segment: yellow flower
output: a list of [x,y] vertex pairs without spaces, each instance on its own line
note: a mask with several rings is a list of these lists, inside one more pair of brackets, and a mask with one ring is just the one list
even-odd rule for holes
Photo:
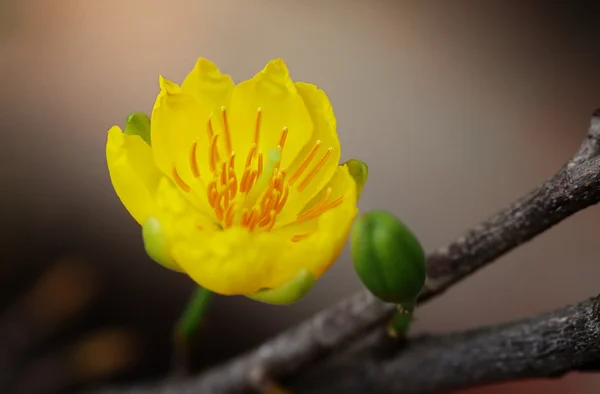
[[164,255],[164,264],[175,270],[184,272],[200,285],[214,292],[227,295],[251,295],[263,290],[280,288],[302,273],[318,279],[339,256],[357,212],[357,186],[346,165],[339,165],[340,149],[334,114],[326,94],[314,85],[291,80],[285,63],[279,59],[273,60],[251,79],[236,85],[211,62],[200,58],[181,86],[160,77],[160,90],[151,115],[149,144],[139,135],[123,132],[116,125],[109,130],[106,150],[109,172],[115,191],[128,211],[150,236],[158,235],[157,243],[150,246]]

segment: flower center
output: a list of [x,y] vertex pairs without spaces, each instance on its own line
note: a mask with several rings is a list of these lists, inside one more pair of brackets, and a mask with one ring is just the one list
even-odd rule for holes
[[[223,131],[215,133],[212,126],[212,115],[207,122],[207,132],[210,143],[207,157],[212,179],[206,185],[207,200],[224,229],[234,225],[238,225],[252,231],[259,229],[270,231],[276,223],[277,216],[283,209],[288,199],[291,187],[302,193],[318,174],[332,154],[333,148],[329,147],[317,162],[309,169],[322,147],[321,141],[317,140],[311,150],[289,177],[286,168],[280,168],[282,155],[289,129],[285,126],[281,133],[278,145],[264,154],[258,149],[261,129],[262,109],[258,109],[253,140],[246,157],[243,175],[238,179],[235,170],[236,152],[233,152],[226,108],[222,106]],[[340,204],[343,200],[343,195],[330,202],[331,188],[328,188],[323,199],[309,209],[297,216],[296,222],[300,223],[317,217],[326,211]],[[197,179],[202,180],[198,165],[197,142],[194,142],[191,147],[189,160],[192,176]],[[179,175],[175,167],[173,167],[173,179],[180,189],[187,193],[192,189]],[[223,139],[226,152],[231,152],[227,157],[221,157],[217,143]],[[310,234],[301,234],[293,237],[294,242],[305,238]]]

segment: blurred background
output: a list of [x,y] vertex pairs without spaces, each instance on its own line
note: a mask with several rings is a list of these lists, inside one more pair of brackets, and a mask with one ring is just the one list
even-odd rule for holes
[[[316,83],[328,93],[336,113],[344,160],[353,157],[367,161],[371,173],[359,207],[390,210],[412,227],[428,250],[447,243],[553,174],[575,152],[587,129],[592,111],[600,106],[600,7],[589,2],[537,1],[229,0],[100,0],[0,0],[0,203],[2,259],[0,265],[0,392],[23,394],[58,394],[84,386],[160,378],[167,374],[171,357],[171,329],[194,286],[189,279],[152,263],[144,253],[139,228],[119,202],[111,186],[105,162],[106,132],[114,124],[124,125],[126,115],[134,110],[149,113],[158,90],[159,73],[180,83],[199,56],[210,58],[237,81],[249,78],[273,57],[285,58],[294,79]],[[600,292],[597,239],[600,210],[592,206],[475,275],[417,311],[416,331],[441,332],[506,321],[573,303]],[[239,297],[215,298],[193,356],[194,371],[222,362],[361,288],[346,252],[304,300],[287,309],[265,305]],[[600,375],[572,374],[560,380],[523,382],[473,389],[468,393],[597,393],[600,389]]]

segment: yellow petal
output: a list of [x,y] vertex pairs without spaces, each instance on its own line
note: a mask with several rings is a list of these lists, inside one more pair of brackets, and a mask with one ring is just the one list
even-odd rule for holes
[[[207,111],[215,111],[227,103],[233,89],[234,83],[229,75],[222,74],[216,65],[207,59],[201,58],[197,60],[194,68],[185,78],[181,86],[182,90],[187,93],[192,94]],[[210,115],[210,112],[198,115],[206,117]]]
[[149,255],[158,262],[174,270],[182,271],[173,257],[171,253],[173,245],[195,238],[197,234],[209,234],[220,230],[212,218],[195,208],[185,197],[176,185],[169,179],[163,176],[159,182],[157,189],[153,196],[150,220],[155,222],[151,223],[153,234],[149,234],[155,239],[145,239],[145,242],[156,243],[152,245],[146,245]]
[[284,130],[287,128],[287,133],[282,151],[281,168],[288,167],[307,142],[312,134],[313,130],[312,120],[303,101],[290,77],[286,64],[280,59],[276,59],[269,62],[263,70],[250,79],[239,84],[234,88],[228,109],[228,127],[232,148],[241,158],[236,163],[236,172],[240,177],[245,165],[245,160],[252,146],[256,141],[258,149],[263,155],[280,144]]
[[[288,172],[288,181],[293,181],[293,186],[290,187],[288,201],[278,218],[277,227],[283,226],[295,220],[296,216],[316,194],[322,190],[326,183],[330,181],[338,165],[341,153],[340,145],[336,130],[336,119],[330,102],[324,91],[311,84],[297,82],[296,87],[306,106],[312,119],[314,127],[310,140],[290,166]],[[308,165],[304,164],[314,148],[318,140],[320,143],[317,152]],[[322,161],[326,154],[328,155],[326,160]],[[313,173],[315,177],[309,178]]]
[[107,163],[112,184],[118,196],[126,208],[138,223],[142,224],[148,216],[152,203],[152,195],[156,190],[161,174],[154,164],[151,147],[138,135],[125,135],[118,126],[114,126],[109,130],[106,151]]
[[[277,231],[253,233],[243,228],[236,227],[210,233],[197,233],[196,237],[174,245],[172,255],[179,265],[191,278],[204,287],[217,293],[228,295],[251,294],[264,289],[275,288],[285,283],[303,269],[308,269],[317,279],[337,259],[345,243],[350,226],[357,212],[356,203],[356,187],[346,168],[341,166],[329,185],[334,191],[331,196],[336,198],[343,195],[342,203],[323,214],[314,220],[287,227]],[[306,230],[310,232],[309,236],[300,240],[295,240],[294,235],[302,235]]]
[[[206,179],[209,175],[209,161],[210,139],[213,132],[219,132],[222,128],[221,107],[227,105],[234,86],[233,82],[230,76],[222,74],[215,64],[205,59],[200,58],[193,69],[186,77],[181,87],[175,83],[160,76],[160,84],[161,90],[155,103],[152,115],[151,135],[155,158],[157,164],[165,174],[171,176],[173,164],[177,162],[177,169],[181,178],[191,183],[197,172]],[[192,148],[195,143],[196,153],[192,158]]]
[[[206,212],[213,212],[208,207],[205,184],[212,179],[208,160],[210,145],[208,122],[210,115],[217,104],[208,100],[201,104],[195,96],[187,92],[171,81],[161,78],[161,90],[152,114],[151,125],[151,136],[154,159],[161,171],[177,184],[189,200],[194,203],[197,208]],[[198,87],[191,83],[187,86]]]
[[[310,259],[307,267],[313,274],[317,278],[321,276],[337,259],[343,250],[354,220],[358,212],[357,203],[357,191],[356,184],[345,165],[337,167],[336,171],[331,180],[325,187],[323,192],[316,196],[313,201],[320,201],[328,187],[332,190],[329,201],[334,201],[343,195],[342,203],[336,207],[327,211],[317,218],[319,231],[327,235],[328,239],[327,243],[329,248],[323,249],[322,254],[317,254],[314,259]],[[307,206],[306,210],[311,208],[311,202]]]

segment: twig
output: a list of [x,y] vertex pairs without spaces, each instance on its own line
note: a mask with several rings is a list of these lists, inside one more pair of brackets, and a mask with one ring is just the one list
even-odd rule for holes
[[420,297],[421,302],[438,295],[457,282],[516,247],[524,243],[577,212],[600,201],[600,120],[600,108],[593,113],[588,132],[578,151],[568,163],[552,177],[536,189],[498,213],[449,245],[438,249],[428,256],[428,280]]
[[[504,325],[477,329],[459,333],[413,339],[392,358],[382,359],[372,351],[374,346],[372,342],[355,352],[325,363],[289,383],[294,393],[327,394],[332,393],[357,394],[361,393],[384,394],[401,393],[405,394],[428,393],[518,379],[558,377],[575,370],[597,370],[600,357],[600,317],[597,312],[598,298],[549,313]],[[385,341],[380,335],[375,338],[375,344],[383,345]]]
[[[514,248],[522,244],[573,214],[600,201],[600,110],[596,110],[593,115],[587,136],[575,156],[556,174],[535,190],[495,215],[449,245],[434,252],[428,257],[428,281],[418,300],[422,302],[442,293],[452,285]],[[241,393],[261,386],[271,378],[281,379],[296,373],[320,357],[341,349],[353,340],[386,322],[394,311],[394,307],[380,301],[363,291],[320,313],[296,327],[265,343],[254,351],[241,356],[229,363],[211,370],[193,379],[176,385],[158,384],[144,388],[140,387],[122,391],[103,391],[102,393],[158,394],[193,393]]]

